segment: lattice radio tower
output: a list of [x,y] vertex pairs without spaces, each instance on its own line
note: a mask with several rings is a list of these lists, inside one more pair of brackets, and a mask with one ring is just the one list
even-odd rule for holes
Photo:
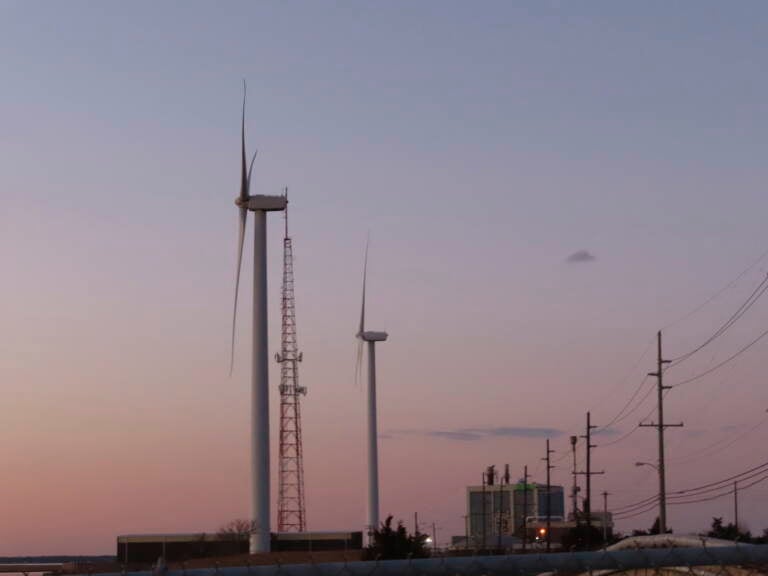
[[281,370],[280,393],[279,493],[278,510],[278,532],[302,531],[306,529],[302,443],[300,409],[300,397],[306,394],[306,387],[299,386],[298,371],[298,363],[302,361],[302,353],[298,351],[297,341],[295,308],[292,241],[288,233],[288,213],[286,208],[285,215],[285,225],[282,294],[281,310],[282,314],[282,335],[281,352],[275,356]]

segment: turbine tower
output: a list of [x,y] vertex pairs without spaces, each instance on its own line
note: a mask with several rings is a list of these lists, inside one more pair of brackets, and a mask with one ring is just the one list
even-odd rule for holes
[[245,130],[245,83],[244,86],[241,138],[241,189],[235,203],[239,210],[239,232],[232,337],[231,374],[234,358],[235,322],[237,315],[237,301],[247,216],[248,211],[254,212],[254,258],[252,370],[251,433],[252,483],[252,528],[249,547],[251,553],[270,552],[270,478],[269,423],[267,303],[267,264],[266,213],[270,211],[284,211],[288,200],[283,196],[249,195],[251,175],[255,153],[246,171]]
[[376,370],[375,347],[376,342],[387,341],[388,333],[380,331],[365,331],[366,284],[368,251],[368,243],[366,243],[362,292],[362,302],[359,329],[357,335],[359,342],[357,360],[359,372],[361,364],[364,342],[368,344],[368,367],[367,402],[368,413],[367,428],[368,452],[368,514],[367,518],[369,537],[379,525],[379,498],[377,412],[376,389]]
[[[278,502],[278,532],[303,532],[306,528],[306,518],[304,492],[303,457],[300,411],[300,397],[306,394],[306,387],[299,386],[298,371],[298,363],[302,361],[303,354],[298,351],[295,309],[292,240],[288,232],[288,211],[286,207],[285,216],[285,233],[283,243],[283,274],[281,307],[282,317],[282,335],[281,352],[276,355],[276,360],[280,365],[281,373],[280,388],[279,497]],[[285,194],[287,200],[287,188]]]

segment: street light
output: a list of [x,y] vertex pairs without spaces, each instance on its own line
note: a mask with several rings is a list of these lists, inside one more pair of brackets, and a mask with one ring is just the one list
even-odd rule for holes
[[635,462],[635,466],[649,466],[653,468],[658,471],[659,470],[658,466],[652,463],[648,462]]

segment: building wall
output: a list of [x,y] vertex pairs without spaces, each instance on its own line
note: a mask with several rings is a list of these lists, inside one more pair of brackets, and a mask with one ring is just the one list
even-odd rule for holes
[[536,517],[545,517],[548,513],[553,517],[563,517],[565,508],[563,487],[552,485],[550,494],[551,513],[547,509],[546,485],[530,483],[526,487],[521,484],[495,485],[491,486],[467,486],[467,520],[466,531],[471,542],[478,546],[493,546],[499,535],[522,535],[525,518]]

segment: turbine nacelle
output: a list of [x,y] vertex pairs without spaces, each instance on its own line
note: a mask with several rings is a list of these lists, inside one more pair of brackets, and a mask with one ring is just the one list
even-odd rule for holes
[[282,211],[286,209],[287,203],[287,197],[283,195],[276,196],[272,195],[251,195],[246,198],[236,197],[235,201],[235,205],[241,208],[252,211]]
[[358,338],[366,342],[377,342],[386,341],[388,337],[387,332],[379,331],[365,331],[358,334]]

